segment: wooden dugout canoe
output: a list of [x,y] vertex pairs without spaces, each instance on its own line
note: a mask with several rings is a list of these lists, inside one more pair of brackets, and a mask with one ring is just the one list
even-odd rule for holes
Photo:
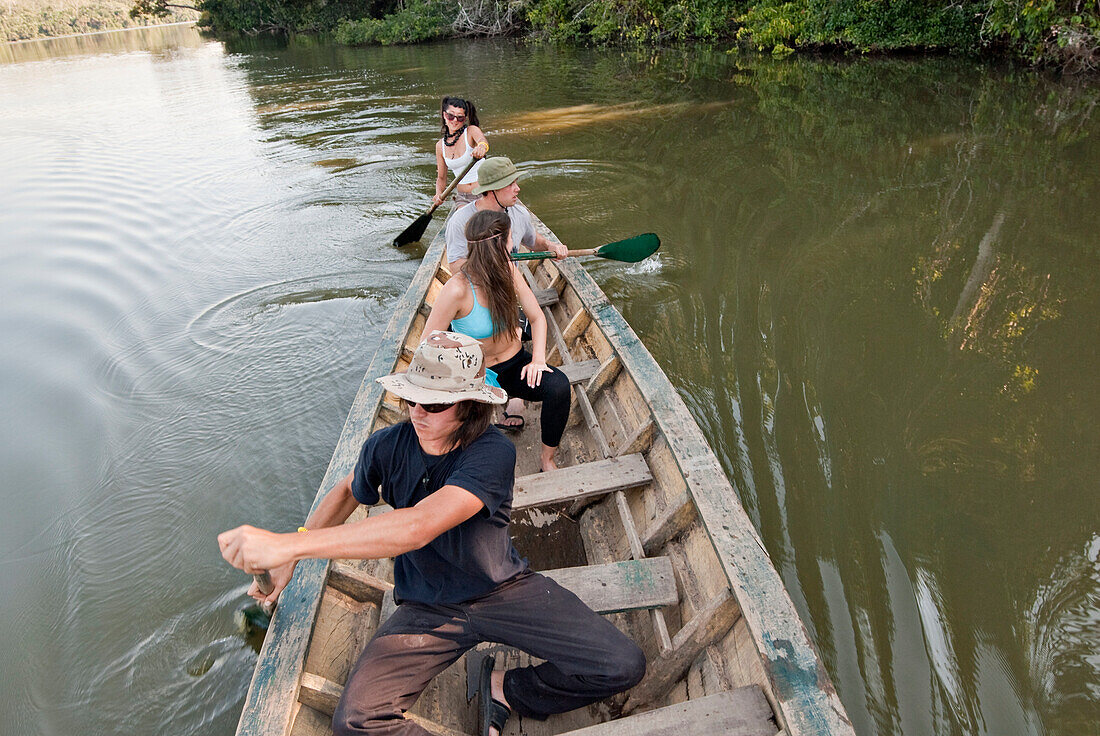
[[[513,521],[520,550],[541,571],[537,558],[574,555],[551,574],[612,620],[646,650],[648,665],[644,681],[624,696],[540,722],[512,717],[507,734],[592,736],[714,733],[794,736],[855,734],[835,689],[758,536],[702,433],[657,363],[578,261],[570,260],[523,263],[548,320],[548,361],[565,369],[573,387],[573,405],[556,472],[537,474],[538,435],[537,406],[527,411],[527,428],[516,439],[518,453]],[[352,664],[392,605],[392,561],[305,560],[282,596],[258,660],[237,731],[241,736],[325,736],[331,733],[330,717]],[[353,468],[362,442],[373,431],[402,420],[398,402],[373,379],[406,367],[431,305],[448,276],[440,230],[391,320],[355,399],[316,499]],[[429,730],[447,736],[477,733],[476,701],[468,703],[466,665],[494,645],[485,645],[461,658],[432,683],[408,715]],[[554,542],[520,543],[524,517],[551,518],[564,513]],[[500,649],[507,666],[528,661],[525,655]],[[538,221],[539,230],[553,241],[555,236]]]

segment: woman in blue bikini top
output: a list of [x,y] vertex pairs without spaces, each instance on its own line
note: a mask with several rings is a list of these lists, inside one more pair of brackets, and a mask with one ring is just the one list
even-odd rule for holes
[[[487,368],[486,383],[504,388],[511,397],[543,402],[543,468],[555,468],[553,453],[560,441],[568,413],[570,394],[568,379],[560,372],[546,365],[547,323],[536,298],[517,267],[508,257],[511,222],[504,212],[485,210],[475,214],[466,225],[465,232],[469,247],[468,257],[460,270],[449,279],[438,295],[423,331],[426,336],[434,330],[451,330],[474,337],[481,342]],[[522,307],[530,323],[532,338],[531,354],[523,350],[517,318],[517,307]]]

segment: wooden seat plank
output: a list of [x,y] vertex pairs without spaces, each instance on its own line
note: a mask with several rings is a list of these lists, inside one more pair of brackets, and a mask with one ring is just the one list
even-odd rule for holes
[[560,296],[556,289],[544,289],[536,288],[532,290],[540,307],[546,307],[554,305],[559,301]]
[[652,474],[643,456],[639,454],[632,454],[520,477],[516,479],[513,500],[514,510],[602,495],[643,485],[652,481]]
[[599,359],[592,359],[583,361],[555,366],[556,369],[564,373],[571,384],[581,383],[587,381],[594,376],[601,365]]
[[362,570],[356,564],[340,561],[333,561],[329,570],[329,585],[358,601],[368,601],[380,605],[385,592],[392,590],[393,584],[381,579]]
[[779,730],[775,722],[771,708],[759,686],[751,685],[730,691],[726,691],[627,717],[567,732],[559,736],[682,736],[686,734],[722,734],[726,736],[776,736]]
[[679,598],[674,573],[670,559],[666,557],[655,557],[642,559],[552,570],[542,573],[577,595],[584,603],[598,613],[604,614],[656,608],[677,604]]
[[[551,570],[541,572],[578,596],[585,604],[598,613],[605,614],[659,608],[676,604],[679,600],[673,567],[668,556]],[[396,609],[392,591],[386,591],[381,604],[380,622],[386,620]]]

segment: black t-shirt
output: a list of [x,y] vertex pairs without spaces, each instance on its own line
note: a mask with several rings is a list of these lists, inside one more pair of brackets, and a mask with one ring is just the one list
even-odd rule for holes
[[460,603],[484,594],[528,567],[512,544],[509,528],[516,454],[514,445],[492,426],[464,450],[458,449],[439,457],[424,454],[411,423],[403,422],[374,433],[364,444],[353,474],[352,493],[361,504],[374,505],[380,497],[394,508],[409,508],[445,485],[457,485],[480,499],[485,507],[468,520],[443,533],[424,547],[395,557],[395,596],[398,600],[428,603]]

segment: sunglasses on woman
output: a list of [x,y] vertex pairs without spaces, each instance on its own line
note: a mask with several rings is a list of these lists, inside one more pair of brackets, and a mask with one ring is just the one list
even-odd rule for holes
[[448,111],[444,112],[444,116],[448,121],[464,122],[466,118],[465,114],[460,115],[456,115]]
[[[428,404],[420,403],[419,406],[426,412],[434,414],[435,413],[440,413],[454,406],[454,404]],[[408,400],[404,400],[410,408],[418,406],[418,402]]]

